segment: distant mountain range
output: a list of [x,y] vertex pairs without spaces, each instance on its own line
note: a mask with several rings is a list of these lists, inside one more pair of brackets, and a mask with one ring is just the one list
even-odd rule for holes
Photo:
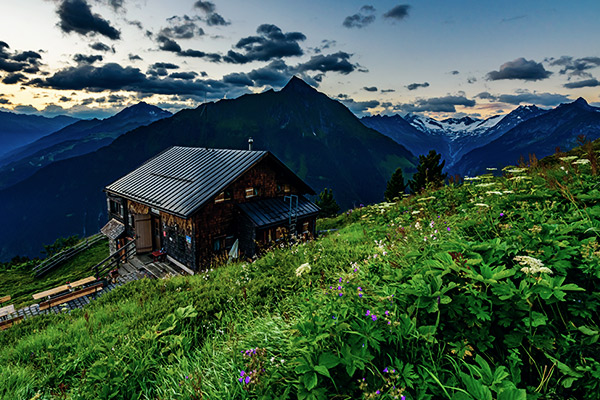
[[66,116],[57,116],[53,118],[48,118],[35,115],[20,114],[9,112],[0,111],[0,156],[18,147],[23,146],[73,123],[79,119]]
[[501,167],[517,163],[521,155],[527,160],[530,153],[535,153],[538,158],[552,154],[556,148],[569,149],[575,146],[578,135],[584,134],[590,141],[600,137],[600,108],[590,106],[582,97],[572,103],[563,104],[551,110],[540,109],[534,105],[521,106],[504,116],[496,116],[483,120],[467,117],[459,119],[448,119],[440,121],[431,118],[409,114],[404,117],[397,115],[363,117],[361,122],[404,145],[415,155],[426,154],[431,148],[441,153],[446,162],[446,170],[451,174],[473,175],[486,172],[487,167]]
[[146,160],[173,145],[242,149],[247,148],[248,137],[254,138],[254,148],[270,151],[310,185],[318,193],[325,187],[333,189],[334,196],[343,209],[382,200],[387,181],[398,166],[410,175],[415,169],[416,158],[403,146],[374,130],[366,127],[347,108],[294,77],[280,92],[270,90],[261,94],[249,94],[236,99],[204,104],[193,110],[183,110],[172,116],[138,128],[118,137],[111,144],[91,153],[51,163],[19,183],[0,191],[0,202],[3,206],[5,229],[0,231],[0,260],[5,260],[17,254],[37,256],[44,243],[52,243],[57,237],[75,234],[85,235],[97,232],[107,221],[105,196],[102,190],[104,186],[130,171]]
[[149,124],[157,120],[171,116],[171,113],[144,102],[140,102],[123,110],[111,117],[104,119],[81,120],[26,145],[17,148],[0,157],[0,190],[23,180],[32,175],[41,168],[53,162],[89,153],[109,144],[119,136],[137,127]]

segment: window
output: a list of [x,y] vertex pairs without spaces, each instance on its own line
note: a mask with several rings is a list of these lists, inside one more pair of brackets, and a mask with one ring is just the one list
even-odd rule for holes
[[289,184],[285,184],[284,187],[284,193],[289,193],[291,192],[291,188]]
[[231,192],[229,189],[218,194],[215,198],[214,202],[217,203],[223,202],[229,200],[231,200],[232,196]]
[[245,189],[245,197],[248,198],[256,196],[258,196],[259,192],[258,188],[256,187],[250,187]]
[[110,211],[112,214],[116,214],[120,216],[122,216],[122,207],[120,203],[116,201],[111,199],[110,201],[109,199],[109,205]]
[[303,233],[305,233],[309,231],[309,222],[307,221],[303,223],[303,225],[302,229]]
[[213,238],[213,251],[216,252],[217,252],[224,249],[225,247],[225,236],[219,236],[221,237],[217,237]]

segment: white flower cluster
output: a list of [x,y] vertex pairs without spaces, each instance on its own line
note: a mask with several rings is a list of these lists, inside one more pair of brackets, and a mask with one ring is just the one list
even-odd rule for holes
[[567,156],[563,157],[558,158],[562,161],[566,162],[574,160],[578,158],[577,156]]
[[587,159],[579,159],[571,163],[574,165],[583,165],[588,164],[591,162]]
[[517,256],[512,259],[516,261],[521,265],[524,266],[521,271],[529,275],[540,273],[545,273],[552,274],[552,271],[548,267],[544,267],[544,264],[538,259],[528,256]]
[[299,277],[306,273],[310,272],[311,268],[309,264],[310,263],[305,263],[303,264],[302,264],[297,268],[295,272],[297,277]]

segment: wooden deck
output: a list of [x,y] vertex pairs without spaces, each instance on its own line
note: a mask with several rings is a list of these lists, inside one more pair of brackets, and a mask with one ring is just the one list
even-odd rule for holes
[[167,261],[153,261],[152,258],[145,255],[131,257],[126,264],[125,262],[119,266],[119,275],[132,274],[132,273],[145,275],[149,275],[158,279],[164,279],[169,277],[188,274],[176,266]]

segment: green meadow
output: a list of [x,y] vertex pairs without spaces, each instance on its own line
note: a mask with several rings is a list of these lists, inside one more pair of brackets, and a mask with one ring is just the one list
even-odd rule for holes
[[[86,307],[68,314],[35,317],[0,333],[0,399],[405,399],[510,400],[533,399],[600,399],[600,181],[595,164],[581,153],[519,168],[511,167],[406,198],[347,211],[335,218],[320,221],[322,228],[336,229],[311,242],[273,249],[253,263],[232,263],[193,276],[158,280],[143,279],[117,288]],[[2,272],[2,291],[7,288]]]

